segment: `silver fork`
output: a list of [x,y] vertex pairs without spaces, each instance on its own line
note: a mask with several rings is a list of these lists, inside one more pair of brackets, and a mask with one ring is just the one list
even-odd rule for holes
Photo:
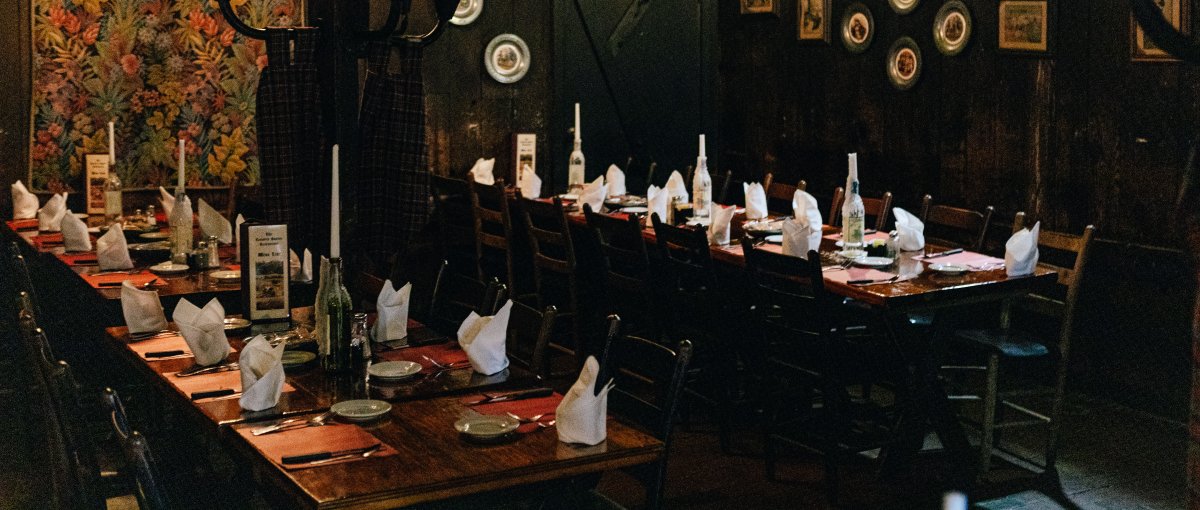
[[451,370],[458,369],[467,368],[471,366],[469,361],[465,362],[446,364],[441,363],[426,355],[422,355],[422,359],[423,358],[431,363],[435,367],[441,370]]
[[277,424],[253,430],[252,435],[257,436],[275,432],[297,428],[317,426],[322,426],[332,416],[333,412],[326,412],[299,423],[297,419],[286,420]]
[[523,418],[515,414],[510,412],[506,412],[506,415],[512,418],[520,423],[540,423],[539,420],[546,414],[538,414],[527,418]]
[[827,272],[843,270],[848,269],[852,265],[852,261],[847,260],[835,265],[827,266],[822,268],[822,272]]

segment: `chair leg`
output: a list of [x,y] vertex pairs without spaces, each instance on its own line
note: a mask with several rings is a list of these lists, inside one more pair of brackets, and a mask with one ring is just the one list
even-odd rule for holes
[[1065,389],[1068,367],[1066,356],[1058,362],[1056,377],[1056,383],[1050,417],[1051,419],[1047,429],[1047,444],[1045,453],[1046,471],[1054,471],[1056,462],[1058,441],[1058,434],[1065,394]]
[[983,416],[981,421],[982,435],[979,447],[979,462],[978,471],[980,479],[985,477],[990,470],[990,466],[993,446],[993,436],[995,429],[996,410],[998,403],[998,385],[999,357],[995,354],[989,354],[986,375],[986,385],[983,406]]

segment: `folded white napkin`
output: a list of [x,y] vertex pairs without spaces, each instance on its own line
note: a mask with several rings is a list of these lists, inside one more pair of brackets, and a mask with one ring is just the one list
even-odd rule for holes
[[167,191],[164,187],[160,186],[159,188],[160,194],[160,200],[161,206],[166,218],[170,218],[174,208],[175,203],[175,199],[173,195]]
[[493,185],[495,181],[493,171],[495,163],[495,158],[487,159],[479,158],[469,172],[475,182],[486,185]]
[[39,202],[36,196],[28,190],[22,182],[18,180],[11,185],[12,200],[13,206],[13,219],[26,219],[35,218],[37,214]]
[[235,243],[238,249],[235,252],[235,260],[240,262],[241,242],[241,226],[245,221],[245,220],[242,214],[239,213],[234,223],[234,229]]
[[230,351],[230,346],[226,337],[224,327],[224,308],[215,297],[207,303],[203,309],[197,307],[186,299],[181,299],[177,305],[173,315],[173,319],[193,354],[198,365],[205,366],[215,365],[225,360]]
[[604,181],[604,176],[600,176],[593,181],[585,185],[584,189],[580,194],[579,199],[579,203],[589,205],[594,212],[600,212],[607,196],[607,186]]
[[668,204],[671,198],[681,197],[682,202],[689,202],[690,201],[688,192],[682,176],[678,171],[672,171],[664,188],[668,191]]
[[807,255],[810,250],[819,250],[822,236],[822,218],[815,198],[806,192],[798,189],[794,194],[792,203],[794,218],[783,221],[783,237],[782,250],[783,254],[807,259]]
[[536,199],[540,197],[542,185],[542,180],[530,166],[526,165],[517,183],[523,197],[529,199]]
[[565,395],[556,409],[556,426],[559,440],[566,443],[578,443],[588,445],[596,445],[606,440],[607,396],[613,385],[613,380],[609,381],[598,394],[595,390],[600,366],[594,357],[589,356],[577,380]]
[[898,233],[897,242],[897,248],[903,251],[916,251],[923,250],[925,246],[925,239],[923,233],[924,224],[917,217],[901,208],[894,206],[893,211],[895,218],[895,225]]
[[140,333],[155,332],[166,330],[168,325],[157,290],[141,290],[134,287],[131,281],[126,280],[122,285],[120,299],[124,318],[130,333]]
[[647,190],[647,197],[648,213],[646,219],[646,227],[653,227],[652,218],[653,214],[657,213],[661,221],[666,222],[669,199],[668,194],[665,190],[654,185],[650,185]]
[[293,250],[289,249],[290,269],[290,279],[302,282],[311,282],[313,278],[312,265],[312,253],[307,247],[304,251],[304,255],[303,259]]
[[99,270],[104,271],[113,270],[132,269],[133,267],[123,229],[120,223],[114,223],[104,235],[97,239],[96,248]]
[[60,224],[61,229],[64,240],[64,247],[67,252],[78,252],[89,251],[93,248],[87,226],[81,219],[77,217],[68,209]]
[[708,239],[711,245],[728,245],[730,241],[730,226],[731,220],[736,209],[734,206],[722,206],[717,204],[713,204],[711,212],[711,221],[708,228]]
[[610,196],[619,196],[627,194],[625,174],[620,168],[613,164],[607,170],[605,176],[608,187],[608,192]]
[[377,319],[374,325],[373,335],[376,341],[380,342],[403,339],[407,337],[407,329],[412,283],[407,283],[397,291],[389,278],[384,284],[376,300]]
[[199,221],[201,232],[205,238],[213,236],[217,237],[218,241],[225,244],[231,244],[233,241],[232,226],[229,220],[225,218],[222,214],[212,207],[204,199],[199,199],[198,211]]
[[483,317],[473,312],[465,319],[457,332],[458,341],[462,349],[466,352],[471,363],[476,372],[486,375],[491,375],[501,372],[510,365],[506,353],[507,327],[513,301],[509,300],[494,316]]
[[768,215],[767,204],[765,191],[761,183],[756,182],[754,183],[743,183],[743,187],[745,199],[746,218],[752,220],[766,218]]
[[282,356],[287,342],[280,342],[274,348],[263,335],[258,335],[245,344],[238,361],[242,386],[242,394],[238,402],[242,409],[250,411],[262,411],[276,406],[282,394],[285,378],[284,368],[282,364]]
[[1040,222],[1036,222],[1032,229],[1023,229],[1013,234],[1006,243],[1005,264],[1007,275],[1012,277],[1028,275],[1033,273],[1039,259],[1038,241],[1040,229]]
[[61,222],[66,213],[67,209],[66,205],[67,193],[54,194],[47,202],[37,213],[40,231],[57,232],[61,230]]

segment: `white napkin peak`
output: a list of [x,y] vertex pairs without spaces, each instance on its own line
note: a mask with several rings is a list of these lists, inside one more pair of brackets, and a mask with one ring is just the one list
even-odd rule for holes
[[276,406],[281,396],[285,378],[282,356],[287,342],[281,342],[273,348],[263,335],[257,335],[247,343],[239,356],[239,367],[242,386],[242,394],[238,402],[241,408],[250,411],[262,411]]
[[377,342],[400,340],[407,337],[407,329],[411,291],[412,287],[411,283],[407,283],[397,291],[389,278],[384,284],[376,300],[377,319],[374,325],[373,336]]
[[768,216],[766,196],[764,188],[762,184],[758,182],[752,183],[743,183],[743,188],[745,197],[746,211],[746,218],[750,220],[762,219]]
[[1013,234],[1006,243],[1005,262],[1007,276],[1014,277],[1027,275],[1033,273],[1039,259],[1038,241],[1040,230],[1040,222],[1038,222],[1030,229],[1022,229]]
[[68,252],[83,252],[92,250],[92,242],[86,225],[81,219],[77,217],[68,209],[62,220],[60,225],[64,241],[64,249]]
[[175,309],[173,319],[193,354],[197,365],[210,366],[223,362],[231,350],[224,329],[224,308],[215,297],[202,308],[197,307],[186,299],[181,299]]
[[914,215],[899,207],[894,207],[893,212],[895,216],[895,225],[898,233],[897,240],[897,248],[903,251],[916,251],[923,250],[925,246],[925,238],[923,233],[924,223]]
[[114,223],[104,235],[97,239],[96,248],[99,269],[103,271],[112,270],[132,269],[133,267],[123,229],[121,223]]
[[509,300],[494,316],[483,317],[473,312],[465,319],[457,332],[459,344],[466,353],[475,371],[484,375],[491,375],[501,372],[510,365],[506,353],[507,326],[513,302]]
[[143,290],[135,288],[130,280],[122,283],[120,299],[124,318],[130,333],[139,333],[156,332],[166,330],[168,325],[158,292],[154,290]]
[[215,236],[219,242],[230,245],[233,241],[232,227],[230,222],[219,212],[208,204],[205,200],[199,198],[198,205],[198,212],[200,228],[203,235],[206,238]]
[[605,176],[606,182],[608,186],[607,190],[610,196],[619,196],[627,194],[627,191],[624,172],[616,165],[614,164],[607,169]]
[[491,158],[487,159],[479,158],[469,172],[475,182],[486,185],[493,185],[495,182],[494,172],[495,158]]
[[13,219],[29,219],[37,217],[39,203],[36,195],[30,192],[20,180],[16,180],[11,186],[13,209]]
[[588,356],[577,380],[565,395],[556,409],[556,426],[559,440],[566,443],[577,443],[593,446],[606,440],[607,398],[613,386],[613,381],[607,382],[598,394],[595,390],[599,373],[599,364],[593,356]]
[[53,232],[57,232],[61,230],[61,222],[67,211],[66,203],[67,197],[67,192],[59,194],[54,194],[37,213],[40,231]]

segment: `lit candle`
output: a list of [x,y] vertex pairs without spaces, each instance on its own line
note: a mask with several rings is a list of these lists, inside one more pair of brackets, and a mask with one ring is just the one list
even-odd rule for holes
[[332,149],[332,177],[331,186],[332,190],[331,201],[331,207],[330,258],[340,258],[340,208],[339,185],[339,146],[335,144]]
[[574,141],[581,141],[580,112],[580,104],[575,102],[574,119]]
[[699,134],[699,158],[706,158],[706,142],[704,134]]
[[853,180],[857,180],[858,169],[857,160],[857,153],[851,153],[848,155],[849,173]]
[[107,126],[108,128],[109,161],[110,166],[115,165],[115,135],[114,122],[110,121]]
[[181,191],[185,185],[185,152],[186,142],[182,138],[178,140],[178,169],[177,186]]

